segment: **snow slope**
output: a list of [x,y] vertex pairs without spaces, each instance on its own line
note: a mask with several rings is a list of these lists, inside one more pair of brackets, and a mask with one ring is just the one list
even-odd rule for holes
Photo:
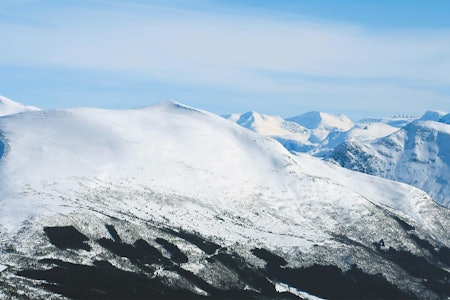
[[328,136],[325,143],[328,149],[333,149],[344,141],[351,140],[368,141],[383,137],[393,133],[399,129],[383,123],[356,123],[350,130],[342,132],[340,131],[335,132],[331,132]]
[[277,140],[290,151],[301,152],[306,152],[316,147],[316,145],[310,142],[310,139],[312,134],[310,130],[296,123],[287,121],[278,116],[269,116],[264,114],[260,114],[256,112],[248,112],[243,114],[235,114],[224,116],[223,117],[245,128],[249,129],[265,136],[269,136]]
[[[450,212],[436,205],[427,194],[411,186],[348,170],[307,155],[293,155],[273,139],[259,135],[210,113],[185,106],[175,102],[167,102],[138,109],[117,111],[88,108],[34,111],[0,118],[0,137],[5,150],[0,162],[0,264],[24,269],[24,261],[33,264],[34,257],[61,258],[63,254],[48,246],[48,239],[43,233],[43,227],[73,225],[86,234],[88,240],[100,242],[106,231],[102,224],[114,223],[121,228],[127,242],[140,238],[151,239],[150,228],[158,226],[195,232],[247,257],[251,255],[249,249],[261,247],[274,251],[285,258],[291,267],[310,266],[314,264],[330,264],[346,270],[356,265],[368,274],[382,273],[386,279],[408,293],[421,290],[435,296],[440,292],[425,287],[423,283],[405,274],[404,268],[382,258],[389,254],[380,244],[419,255],[425,255],[411,236],[413,227],[415,239],[419,237],[437,249],[450,246],[449,228]],[[102,248],[90,241],[92,252],[79,252],[77,263],[91,264],[93,260],[111,260],[115,266],[123,267],[124,261],[102,256]],[[184,245],[189,257],[198,257],[181,266],[197,276],[201,276],[207,259],[190,246]],[[12,285],[22,282],[8,268],[5,272]],[[70,252],[63,258],[73,262],[74,253]],[[208,293],[198,287],[192,291]],[[179,239],[171,238],[182,247]]]
[[22,104],[13,101],[5,97],[1,96],[0,97],[0,116],[1,116],[18,113],[21,112],[30,111],[34,111],[39,110],[38,108],[31,106],[25,106]]
[[[357,182],[365,186],[366,177],[357,173],[346,183],[329,179],[328,170],[323,174],[315,174],[317,185],[310,186],[311,177],[304,168],[302,160],[286,151],[282,146],[271,139],[249,132],[212,114],[186,107],[172,101],[140,109],[121,111],[90,109],[47,110],[8,116],[0,120],[1,133],[7,150],[1,161],[1,173],[2,221],[12,217],[9,210],[13,207],[17,209],[13,218],[15,223],[42,209],[48,212],[49,206],[58,211],[58,205],[64,204],[56,199],[38,200],[31,199],[29,205],[16,207],[17,199],[25,193],[33,195],[40,192],[65,194],[69,190],[76,189],[78,184],[92,185],[93,180],[103,182],[115,182],[130,181],[129,185],[136,188],[146,186],[159,193],[169,193],[195,198],[221,209],[227,209],[236,205],[251,208],[255,199],[277,212],[290,213],[298,210],[299,203],[317,202],[353,205],[353,201],[365,203],[366,198],[380,204],[397,207],[399,191],[409,195],[401,206],[406,208],[403,213],[423,224],[429,222],[415,213],[416,208],[422,205],[424,194],[418,191],[412,192],[411,188],[376,179],[370,180],[386,193],[365,194],[366,188],[349,198],[349,189]],[[324,170],[324,163],[317,159],[311,170]],[[0,224],[4,226],[12,224],[13,220]],[[349,177],[343,174],[335,178]]]
[[339,129],[344,131],[349,129],[353,126],[353,122],[349,118],[344,115],[340,114],[332,114],[314,111],[312,111],[293,117],[286,119],[289,121],[297,123],[309,129],[317,129],[321,128],[331,130]]
[[449,113],[441,111],[435,111],[431,110],[426,112],[425,113],[425,114],[421,116],[420,120],[425,121],[434,121],[439,122],[441,118],[442,118],[447,114]]
[[439,122],[447,124],[450,124],[450,114],[446,114],[446,115],[442,117],[439,121]]
[[407,125],[398,131],[388,136],[372,142],[366,142],[355,140],[349,141],[336,148],[330,157],[341,165],[347,168],[410,184],[426,191],[439,203],[444,206],[450,207],[450,125],[440,122],[428,120],[434,115],[433,119],[441,119],[444,114],[435,115],[428,112],[424,117]]
[[[309,112],[287,120],[281,118],[250,112],[242,115],[236,114],[227,118],[246,128],[250,129],[263,135],[270,136],[280,142],[285,148],[294,153],[307,153],[319,157],[330,157],[346,168],[410,184],[422,189],[431,194],[436,201],[444,206],[448,206],[449,166],[447,160],[448,152],[446,152],[448,142],[445,129],[450,122],[449,114],[441,111],[427,111],[421,118],[405,117],[395,117],[380,119],[365,119],[353,124],[349,119],[342,115],[335,115],[316,112]],[[430,157],[429,162],[416,157]],[[429,136],[420,132],[435,132]],[[391,146],[398,142],[403,145],[396,147]],[[416,142],[407,144],[407,140],[415,140]],[[433,125],[423,122],[434,122]]]
[[340,114],[330,114],[316,111],[312,111],[293,117],[286,119],[288,121],[297,123],[313,131],[313,137],[311,141],[323,141],[331,131],[346,131],[352,128],[354,124],[349,118],[344,115]]
[[297,124],[292,122],[288,122],[277,116],[270,116],[253,112],[248,112],[241,115],[235,122],[243,127],[250,129],[263,135],[270,136],[277,136],[285,138],[289,138],[302,140],[306,143],[309,136],[307,129]]

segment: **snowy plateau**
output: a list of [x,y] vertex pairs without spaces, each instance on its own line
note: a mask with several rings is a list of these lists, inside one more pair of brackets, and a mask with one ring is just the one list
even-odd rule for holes
[[[174,102],[166,102],[142,108],[126,110],[111,110],[84,108],[37,110],[1,97],[0,139],[0,298],[37,299],[89,298],[94,299],[206,298],[249,299],[389,298],[447,299],[450,295],[450,210],[436,203],[428,193],[410,185],[346,169],[334,154],[345,143],[361,142],[361,153],[395,152],[378,158],[402,164],[403,155],[413,155],[415,144],[436,154],[439,159],[435,172],[448,171],[448,144],[443,136],[448,135],[448,115],[441,115],[438,120],[380,120],[354,124],[346,116],[309,113],[287,120],[252,113],[222,117]],[[421,166],[430,167],[430,157],[418,156],[412,160]],[[427,144],[408,140],[417,133]],[[434,131],[430,136],[422,128]],[[382,151],[374,146],[383,144]]]

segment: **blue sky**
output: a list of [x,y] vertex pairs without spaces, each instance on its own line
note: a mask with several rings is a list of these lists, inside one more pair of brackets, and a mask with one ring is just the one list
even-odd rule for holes
[[450,1],[384,0],[297,0],[275,1],[263,0],[183,1],[126,1],[104,0],[76,1],[0,0],[0,94],[19,102],[44,108],[86,106],[110,108],[131,108],[167,100],[174,100],[220,114],[253,110],[263,113],[288,117],[311,110],[344,113],[354,119],[370,116],[387,116],[400,113],[419,115],[428,109],[450,110]]

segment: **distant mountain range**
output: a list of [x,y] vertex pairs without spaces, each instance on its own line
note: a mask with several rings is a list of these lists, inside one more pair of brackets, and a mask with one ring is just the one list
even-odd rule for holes
[[410,184],[419,188],[430,194],[437,203],[450,208],[450,125],[444,123],[449,115],[432,118],[430,113],[426,113],[423,117],[408,124],[390,135],[372,141],[348,140],[338,145],[329,157],[344,167],[354,170]]
[[380,119],[366,119],[353,123],[346,116],[315,112],[311,112],[284,120],[278,117],[262,115],[254,112],[224,117],[258,133],[272,137],[277,140],[293,153],[307,153],[324,159],[333,161],[349,169],[413,185],[429,193],[436,202],[450,208],[450,114],[439,111],[428,111],[421,118],[403,117],[396,117]]
[[[66,298],[125,299],[160,298],[170,299],[231,298],[263,299],[372,298],[413,298],[444,299],[450,296],[450,210],[436,204],[427,193],[412,186],[346,169],[322,158],[332,158],[331,135],[343,135],[342,140],[365,139],[397,134],[413,126],[434,127],[438,144],[446,124],[433,121],[416,121],[399,129],[382,122],[375,126],[354,124],[345,117],[313,113],[293,118],[302,124],[254,113],[230,116],[232,120],[269,135],[298,141],[312,148],[306,151],[323,157],[315,157],[305,153],[292,153],[272,138],[251,131],[211,113],[174,102],[165,102],[137,109],[117,110],[86,108],[40,110],[32,109],[0,117],[0,298],[62,299]],[[423,135],[427,142],[433,143],[432,135]],[[5,101],[6,105],[21,106]]]

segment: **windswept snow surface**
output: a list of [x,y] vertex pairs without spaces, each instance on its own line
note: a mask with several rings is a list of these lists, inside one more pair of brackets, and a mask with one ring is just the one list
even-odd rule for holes
[[[258,247],[271,250],[285,258],[291,268],[310,267],[314,270],[314,264],[329,265],[347,271],[357,267],[370,276],[380,273],[392,284],[410,294],[427,289],[426,295],[441,295],[440,290],[426,288],[423,282],[408,275],[396,262],[384,259],[395,249],[422,256],[422,250],[410,235],[439,249],[450,245],[449,228],[450,212],[434,203],[426,193],[411,186],[348,170],[305,154],[293,155],[275,140],[255,133],[213,114],[172,102],[131,110],[106,110],[87,108],[25,112],[0,118],[0,134],[5,150],[0,162],[0,262],[18,269],[24,268],[23,261],[42,258],[57,258],[79,264],[92,265],[94,261],[108,259],[115,267],[126,268],[123,257],[105,256],[105,245],[126,246],[118,242],[112,230],[108,229],[114,240],[105,240],[105,224],[115,223],[128,245],[139,239],[155,240],[154,230],[175,242],[190,259],[181,268],[206,279],[215,278],[214,271],[205,275],[202,270],[214,267],[199,247],[180,241],[181,229],[209,239],[222,246],[222,251],[236,251],[263,270],[263,265],[249,250]],[[90,251],[61,251],[50,245],[43,231],[44,226],[74,226],[85,235]],[[2,273],[8,273],[8,293],[16,293],[15,286],[23,280],[7,271]],[[26,282],[29,294],[35,296],[33,283]],[[276,269],[281,272],[303,272],[303,269]],[[207,293],[196,285],[191,291]],[[161,274],[175,275],[166,269],[160,269]],[[228,279],[220,277],[217,286]],[[294,290],[287,285],[285,290]]]
[[31,106],[25,106],[22,104],[13,101],[5,97],[1,96],[0,97],[0,116],[3,116],[22,112],[29,111],[35,111],[39,110],[38,108]]

